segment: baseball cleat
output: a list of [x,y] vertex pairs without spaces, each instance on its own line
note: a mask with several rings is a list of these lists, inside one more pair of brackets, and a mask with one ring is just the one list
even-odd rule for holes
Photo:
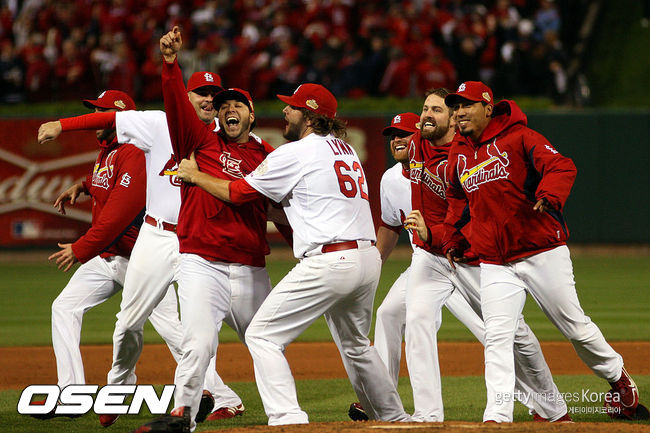
[[224,419],[228,419],[233,418],[237,416],[241,416],[244,412],[245,408],[243,404],[232,407],[223,407],[216,410],[207,416],[207,421],[214,421]]
[[535,412],[532,413],[533,417],[533,421],[539,422],[543,422],[564,423],[573,423],[573,421],[569,414],[567,413],[558,419],[554,421],[550,421],[547,419],[541,416]]
[[350,404],[349,408],[348,415],[353,421],[368,421],[369,417],[359,402],[355,402]]
[[636,408],[639,402],[639,398],[638,389],[635,383],[624,367],[622,368],[621,377],[615,382],[609,382],[613,389],[609,392],[617,392],[620,396],[620,403],[623,408],[632,409]]
[[197,414],[195,418],[196,423],[202,423],[210,413],[214,407],[215,403],[214,399],[211,393],[207,390],[203,390],[202,396],[200,402]]
[[191,408],[188,406],[175,408],[169,415],[158,418],[132,431],[132,433],[190,433],[190,428],[191,420],[190,416]]
[[104,427],[108,427],[112,425],[116,422],[120,415],[118,414],[100,414],[99,416],[99,420],[100,424]]

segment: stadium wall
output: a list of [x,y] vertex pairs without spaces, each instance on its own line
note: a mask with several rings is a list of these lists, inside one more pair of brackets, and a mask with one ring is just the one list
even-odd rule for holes
[[[578,169],[578,177],[565,210],[573,242],[590,243],[650,243],[650,202],[648,164],[650,160],[650,112],[627,112],[592,111],[579,113],[536,113],[529,115],[529,125],[546,136],[559,151],[573,159]],[[93,133],[67,133],[52,143],[39,145],[35,139],[39,123],[51,119],[0,119],[0,240],[0,247],[48,246],[75,240],[87,230],[90,219],[90,202],[83,202],[64,217],[57,214],[51,205],[59,193],[91,172],[97,151]],[[375,222],[379,224],[379,181],[384,170],[393,164],[382,129],[390,121],[390,117],[377,116],[348,116],[348,140],[356,149],[364,164]],[[282,131],[285,122],[281,119],[260,117],[255,132],[275,146],[283,144]]]

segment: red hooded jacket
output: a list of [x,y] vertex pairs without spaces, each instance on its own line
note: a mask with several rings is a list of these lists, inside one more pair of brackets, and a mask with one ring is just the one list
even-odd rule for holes
[[[513,101],[502,101],[495,105],[492,119],[477,141],[456,134],[449,154],[447,199],[449,203],[448,213],[445,220],[444,251],[457,247],[452,239],[461,221],[466,220],[467,214],[462,215],[468,201],[471,218],[471,229],[466,233],[473,250],[484,263],[503,264],[548,250],[566,243],[569,233],[561,211],[568,197],[576,176],[577,170],[571,159],[563,156],[540,134],[527,127],[527,117]],[[540,213],[532,209],[539,199],[545,199],[552,209]]]
[[94,167],[93,174],[88,176],[83,183],[85,192],[91,196],[93,201],[92,212],[92,227],[72,245],[72,249],[79,262],[84,263],[99,254],[103,258],[117,255],[129,258],[144,217],[146,189],[145,157],[141,151],[130,144],[119,144],[115,139],[112,143],[102,146]]
[[435,146],[429,141],[421,137],[420,130],[413,135],[409,145],[409,172],[411,184],[411,201],[413,210],[420,210],[430,235],[426,243],[421,240],[414,230],[413,241],[419,247],[431,253],[442,255],[443,223],[447,211],[446,192],[447,184],[445,179],[447,162],[447,158],[451,143],[441,146]]

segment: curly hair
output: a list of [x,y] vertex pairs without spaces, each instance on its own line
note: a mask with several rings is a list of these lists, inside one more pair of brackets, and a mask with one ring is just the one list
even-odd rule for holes
[[318,114],[305,108],[299,107],[298,109],[302,112],[305,119],[311,121],[311,127],[317,135],[325,136],[331,133],[333,135],[337,138],[344,139],[347,135],[346,126],[347,128],[347,122],[337,118],[330,118],[326,116]]

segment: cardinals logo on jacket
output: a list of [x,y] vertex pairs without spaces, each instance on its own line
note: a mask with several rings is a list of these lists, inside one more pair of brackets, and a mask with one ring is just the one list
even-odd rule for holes
[[173,186],[180,187],[182,183],[177,176],[178,164],[174,155],[172,154],[159,174],[159,176],[169,176],[169,181]]
[[465,155],[459,155],[457,170],[461,184],[466,191],[470,192],[478,190],[480,185],[500,179],[504,179],[509,177],[509,172],[505,169],[509,164],[508,153],[500,151],[496,145],[496,139],[486,147],[486,153],[489,158],[473,167],[467,169],[467,160]]
[[425,167],[422,176],[422,183],[427,186],[430,190],[443,199],[446,199],[446,195],[447,179],[446,175],[447,159],[438,163],[435,167],[435,173],[434,173]]
[[218,157],[223,167],[223,172],[228,174],[236,178],[243,178],[244,176],[241,170],[240,165],[242,161],[232,157],[229,152],[222,152],[222,154]]
[[104,166],[101,166],[101,162],[96,162],[93,172],[92,181],[92,185],[98,187],[103,188],[107,190],[109,189],[109,179],[113,178],[114,170],[114,165],[113,161],[116,154],[117,148],[109,153],[104,162]]

